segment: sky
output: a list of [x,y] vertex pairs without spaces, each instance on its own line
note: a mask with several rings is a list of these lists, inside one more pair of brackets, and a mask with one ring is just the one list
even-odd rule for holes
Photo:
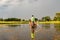
[[26,19],[30,19],[32,14],[33,15],[35,16],[35,17],[40,19],[45,16],[50,16],[52,18],[55,16],[56,12],[60,12],[60,0],[0,0],[0,18],[12,18],[10,17],[17,18]]

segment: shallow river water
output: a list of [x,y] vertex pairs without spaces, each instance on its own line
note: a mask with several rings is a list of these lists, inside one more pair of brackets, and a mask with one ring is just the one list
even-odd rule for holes
[[[0,40],[32,40],[31,37],[31,30],[29,26],[29,24],[25,24],[17,25],[9,25],[5,24],[7,25],[0,25]],[[37,28],[35,30],[35,39],[33,40],[52,40],[59,39],[60,37],[60,24],[38,24]]]

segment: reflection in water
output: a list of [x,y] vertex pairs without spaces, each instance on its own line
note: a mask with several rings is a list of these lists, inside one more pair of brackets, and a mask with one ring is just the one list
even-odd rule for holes
[[60,40],[60,24],[54,24],[54,26],[56,30],[56,32],[54,36],[53,40]]
[[31,29],[31,40],[35,40],[35,31],[37,27],[38,26],[32,26]]
[[30,32],[28,25],[26,23],[26,26],[23,26],[23,24],[20,28],[20,26],[12,27],[13,26],[9,27],[9,26],[5,28],[4,27],[1,31],[0,29],[0,40],[30,40],[30,34],[29,36]]
[[[28,24],[24,24],[24,25],[19,26],[21,25],[1,25],[0,32],[0,40],[31,40],[31,32],[30,28]],[[38,31],[34,33],[35,35],[35,39],[32,40],[53,40],[57,39],[55,40],[59,39],[60,40],[59,37],[60,39],[60,24],[38,24],[40,25],[36,27],[38,28],[34,31]],[[7,28],[7,26],[8,26],[8,27]],[[3,27],[4,27],[4,28],[3,29]]]
[[[55,29],[53,23],[52,25],[50,24],[40,24],[39,28],[40,27],[41,28],[37,30],[39,30],[36,34],[36,40],[52,40],[55,33]],[[41,25],[42,25],[42,26],[41,27]],[[52,26],[52,27],[51,28],[51,26]]]
[[57,32],[59,31],[60,33],[60,24],[54,24],[55,27]]
[[22,25],[6,25],[9,27],[15,27],[20,26]]
[[50,24],[42,24],[42,27],[46,29],[49,29],[50,28]]

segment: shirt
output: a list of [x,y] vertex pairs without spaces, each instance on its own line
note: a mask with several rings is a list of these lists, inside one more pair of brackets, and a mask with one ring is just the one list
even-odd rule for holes
[[35,17],[33,17],[32,16],[31,21],[35,22]]

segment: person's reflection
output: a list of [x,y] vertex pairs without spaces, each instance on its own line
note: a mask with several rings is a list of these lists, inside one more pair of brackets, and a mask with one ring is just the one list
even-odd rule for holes
[[35,29],[37,28],[37,24],[31,22],[31,20],[29,20],[29,24],[31,31],[31,36],[32,40],[35,40]]
[[31,36],[32,40],[35,40],[35,31],[36,27],[31,27]]
[[31,36],[32,40],[35,38],[35,30],[33,29],[31,29]]

